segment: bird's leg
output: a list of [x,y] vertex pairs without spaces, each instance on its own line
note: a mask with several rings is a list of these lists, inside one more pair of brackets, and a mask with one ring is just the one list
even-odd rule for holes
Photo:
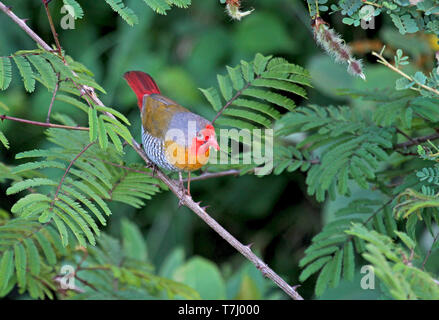
[[158,169],[157,165],[152,162],[149,163],[145,166],[150,169],[152,169],[153,173],[152,171],[152,175],[154,178],[157,172],[157,168]]
[[178,172],[179,176],[179,187],[183,194],[185,193],[184,183],[183,180],[181,171]]
[[[182,194],[184,195],[185,193],[184,184],[181,171],[178,172],[179,176],[179,188]],[[178,204],[179,208],[184,205],[183,200],[181,197]]]
[[181,171],[179,171],[179,187],[182,193],[186,195],[191,196],[190,191],[190,173],[189,171],[188,178],[188,187],[189,188],[185,189]]
[[189,170],[188,174],[187,187],[187,193],[190,197],[191,196],[190,191],[190,180],[191,174]]

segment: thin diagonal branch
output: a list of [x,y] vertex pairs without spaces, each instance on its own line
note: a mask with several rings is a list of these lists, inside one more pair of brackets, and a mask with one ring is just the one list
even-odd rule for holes
[[377,209],[362,223],[364,227],[365,226],[366,226],[368,222],[369,222],[382,210],[393,201],[396,196],[394,196],[387,201],[381,206]]
[[9,7],[5,5],[0,1],[0,10],[2,11],[8,16],[21,28],[37,43],[44,49],[48,51],[53,51],[51,47],[42,39],[31,29],[26,24],[24,19],[21,19],[15,15]]
[[57,47],[59,56],[61,57],[64,63],[66,62],[64,56],[63,57],[61,46],[58,37],[58,35],[55,28],[52,17],[51,16],[50,11],[48,7],[49,5],[49,1],[43,0],[42,0],[48,19],[52,34],[54,38],[56,46]]
[[363,1],[364,4],[366,4],[374,6],[378,8],[382,8],[382,5],[372,2],[368,1]]
[[397,144],[392,148],[394,149],[407,148],[412,146],[417,145],[423,142],[425,142],[429,140],[434,140],[439,139],[439,133],[436,133],[431,135],[414,138],[412,138],[408,141],[401,143]]
[[55,202],[56,201],[59,199],[57,198],[63,183],[68,173],[75,162],[92,146],[95,142],[91,142],[83,148],[73,160],[72,159],[65,171],[57,187],[53,200],[51,204],[51,209],[52,209]]
[[92,284],[84,279],[80,278],[77,273],[81,270],[83,270],[82,265],[84,263],[88,256],[89,255],[87,249],[83,247],[81,247],[78,249],[84,253],[75,270],[73,273],[75,278],[85,285],[88,286],[94,290],[94,291],[98,292],[98,289]]
[[135,169],[130,167],[115,163],[108,161],[95,157],[90,157],[92,158],[107,164],[112,166],[127,170],[129,171],[138,173],[150,176],[152,177],[154,175],[150,172],[144,171]]
[[[219,111],[212,121],[212,124],[215,124],[214,123],[223,112],[235,101],[238,97],[242,95],[243,91],[247,89],[247,88],[251,86],[251,82],[248,82],[245,86],[234,95]],[[255,80],[259,78],[261,76],[257,76],[256,78],[255,76]]]
[[48,112],[46,119],[46,122],[49,123],[50,121],[50,117],[52,109],[56,96],[57,93],[59,88],[60,80],[60,75],[61,74],[57,73],[57,79],[58,79],[55,85],[55,86],[52,97],[49,107]]
[[89,127],[71,126],[61,125],[57,124],[40,122],[25,119],[8,116],[4,115],[0,115],[0,120],[9,120],[38,126],[52,128],[56,128],[72,130],[89,131]]
[[400,129],[396,127],[396,131],[403,136],[408,140],[412,142],[414,142],[414,140],[408,135]]
[[[21,19],[13,13],[11,9],[0,1],[0,10],[4,12],[8,16],[34,40],[38,44],[45,50],[50,52],[54,52],[54,50],[26,24],[24,19]],[[77,85],[72,78],[73,83],[77,87],[81,94],[81,95],[85,95],[89,97],[96,103],[101,106],[105,105],[99,100],[94,91],[94,88],[84,85]],[[111,114],[105,111],[105,114],[112,118],[115,117]],[[61,53],[60,57],[66,65],[65,59]],[[44,4],[48,4],[50,2],[45,0]],[[73,75],[77,74],[73,71],[72,71]],[[87,103],[90,102],[86,99]]]
[[378,58],[378,62],[384,65],[393,71],[399,74],[405,78],[412,82],[414,82],[420,87],[435,94],[435,95],[439,97],[439,92],[437,89],[427,86],[427,85],[416,82],[413,78],[394,66],[390,63],[380,54],[373,51],[372,54]]
[[425,263],[426,264],[433,250],[434,245],[437,240],[438,240],[439,236],[439,231],[434,238],[431,246],[427,253],[425,258],[422,264],[422,269],[426,268],[425,267]]

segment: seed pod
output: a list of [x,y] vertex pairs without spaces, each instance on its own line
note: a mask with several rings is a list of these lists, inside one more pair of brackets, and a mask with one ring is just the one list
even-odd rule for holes
[[226,3],[226,11],[231,18],[235,20],[240,20],[244,17],[252,13],[254,9],[247,11],[240,11],[241,4],[239,0],[227,0]]
[[322,18],[318,17],[313,20],[312,26],[314,33],[314,37],[317,43],[338,63],[343,63],[348,65],[348,72],[353,75],[357,76],[365,80],[366,78],[364,74],[361,60],[355,59],[352,55],[350,47],[346,45],[345,41],[341,37],[341,36],[332,29],[329,26]]

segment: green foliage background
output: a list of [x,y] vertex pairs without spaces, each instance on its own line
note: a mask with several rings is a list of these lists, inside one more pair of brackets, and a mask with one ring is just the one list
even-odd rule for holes
[[[366,64],[367,82],[348,76],[344,67],[335,63],[316,46],[310,28],[308,11],[303,1],[255,0],[242,2],[245,7],[254,7],[256,11],[240,22],[231,21],[218,1],[194,1],[188,9],[173,8],[165,15],[157,15],[140,0],[124,1],[138,15],[138,24],[132,28],[107,6],[94,1],[81,2],[85,16],[76,22],[75,30],[62,30],[59,26],[61,1],[52,1],[51,9],[61,42],[68,55],[87,66],[108,94],[100,95],[104,103],[124,114],[132,124],[132,135],[139,141],[140,120],[134,96],[121,76],[126,70],[142,70],[152,74],[164,94],[211,120],[215,113],[198,89],[217,86],[216,74],[224,74],[226,65],[235,66],[242,60],[251,61],[257,53],[282,57],[309,70],[314,89],[307,88],[308,100],[294,96],[297,105],[349,105],[355,110],[374,110],[381,102],[357,99],[367,90],[393,88],[398,77],[382,65]],[[112,263],[125,257],[141,260],[145,273],[153,269],[158,277],[146,282],[151,296],[140,295],[136,292],[115,294],[113,298],[152,298],[164,287],[181,297],[215,299],[227,298],[276,299],[286,297],[188,209],[179,207],[176,197],[167,191],[156,195],[139,209],[119,203],[109,203],[113,213],[102,232],[116,239],[104,237],[91,256],[104,266],[111,263],[100,256],[100,251],[121,246]],[[209,205],[212,216],[243,243],[253,243],[253,249],[289,283],[296,284],[301,270],[299,263],[314,236],[333,220],[337,211],[348,204],[347,197],[340,196],[327,198],[324,202],[317,202],[309,193],[306,174],[300,171],[288,170],[279,175],[226,177],[192,183],[193,198]],[[347,42],[360,40],[366,44],[378,39],[393,49],[400,48],[424,69],[431,70],[435,62],[424,58],[433,56],[433,41],[421,36],[401,36],[389,16],[379,16],[375,30],[365,31],[342,23],[343,16],[337,13],[326,17]],[[0,102],[8,106],[12,115],[29,119],[45,119],[52,93],[39,85],[32,96],[23,90],[21,80],[15,75],[8,91],[0,92]],[[23,151],[49,148],[42,128],[6,121],[0,125],[10,144],[10,150],[0,149],[0,163],[15,164],[14,156]],[[369,245],[370,256],[358,257],[353,281],[343,280],[333,288],[321,291],[323,299],[375,299],[383,295],[379,279],[375,290],[361,290],[359,268],[371,257],[380,253]],[[0,56],[6,56],[19,50],[35,48],[26,35],[5,16],[0,15]],[[13,1],[13,9],[19,16],[30,18],[28,24],[50,44],[51,35],[44,9],[38,1]],[[62,101],[56,100],[53,112],[66,114],[79,123],[87,122],[86,116]],[[349,202],[356,199],[383,199],[382,193],[363,189],[351,183]],[[19,196],[6,196],[7,184],[0,184],[0,213],[9,211]],[[317,275],[312,275],[298,290],[304,298],[314,298]],[[303,124],[292,115],[292,119],[282,119],[284,134],[298,132]],[[423,253],[430,248],[432,240],[425,228],[419,225],[417,236]],[[112,269],[113,276],[129,283],[139,281],[128,267],[123,270]],[[431,272],[439,271],[439,256],[436,250],[428,260],[427,269]],[[357,226],[351,233],[367,239],[373,237]],[[126,155],[127,162],[141,161],[133,151]],[[371,56],[363,56],[366,49],[355,54],[369,62],[375,61]],[[6,298],[23,299],[16,289]],[[88,293],[81,298],[97,298],[108,297]],[[174,280],[190,286],[176,289]],[[362,123],[358,129],[375,131]],[[71,256],[78,262],[81,258],[80,252]],[[414,72],[416,67],[408,65],[406,70]]]

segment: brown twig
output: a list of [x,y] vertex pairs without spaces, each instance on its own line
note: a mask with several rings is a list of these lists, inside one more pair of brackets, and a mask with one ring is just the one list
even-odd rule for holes
[[[196,177],[191,177],[190,181],[197,181],[204,180],[226,176],[237,176],[241,174],[242,170],[236,169],[229,169],[231,170],[227,170],[218,172],[204,172],[200,175]],[[318,159],[304,160],[302,161],[307,162],[308,162],[313,165],[321,164],[320,163],[320,159],[316,158]],[[247,171],[249,173],[254,173],[257,168],[254,168],[254,169]],[[182,182],[187,182],[187,178],[182,180],[184,181]]]
[[0,115],[0,120],[9,120],[28,124],[38,126],[52,128],[56,128],[72,130],[89,131],[89,127],[71,126],[61,125],[57,124],[40,122],[25,119],[8,116],[4,115]]
[[56,44],[57,50],[58,48],[58,53],[60,57],[63,61],[64,63],[66,62],[64,56],[63,57],[61,46],[58,37],[58,35],[55,28],[52,17],[51,16],[50,11],[48,7],[49,6],[49,2],[45,0],[42,0],[48,19],[52,34],[54,38]]
[[127,170],[129,171],[138,173],[147,175],[152,177],[154,175],[150,172],[139,170],[137,170],[133,168],[115,163],[108,161],[95,157],[90,157],[92,158],[107,164],[112,166]]
[[393,197],[391,198],[381,206],[374,211],[362,224],[364,225],[362,226],[366,226],[366,224],[372,220],[377,214],[393,201],[395,197]]
[[379,8],[382,8],[382,5],[372,2],[368,1],[363,1],[363,3],[367,5],[371,5]]
[[92,284],[84,279],[80,278],[79,276],[75,274],[75,279],[79,280],[80,282],[89,287],[95,291],[98,292],[98,289]]
[[24,19],[21,19],[12,12],[9,7],[5,5],[0,1],[0,10],[2,11],[8,16],[21,28],[37,43],[44,49],[51,52],[53,51],[51,47],[42,39],[31,29],[26,24]]
[[[251,86],[251,82],[249,82],[240,90],[221,108],[212,121],[212,124],[215,124],[214,123],[223,112],[242,94],[244,90]],[[257,76],[256,78],[255,76],[255,80],[259,78],[261,76]]]
[[408,141],[401,143],[397,144],[392,148],[394,149],[398,149],[411,147],[411,146],[420,144],[421,143],[430,140],[434,140],[439,139],[439,133],[436,133],[431,135],[414,138],[412,138]]
[[[242,244],[211,217],[207,213],[204,209],[182,190],[175,182],[160,170],[155,171],[159,179],[163,181],[178,198],[181,204],[186,206],[196,214],[216,232],[239,252],[250,261],[268,278],[277,284],[287,295],[296,300],[304,300],[291,285],[287,283],[276,273],[270,268],[258,257],[251,251],[250,247]],[[20,25],[21,28],[46,50],[51,51],[50,47],[0,1],[0,10],[4,11],[13,21]],[[86,93],[95,104],[102,106],[104,105],[94,92],[93,88],[87,86],[81,85],[81,93]],[[138,143],[134,139],[132,143],[135,150],[149,166],[150,162],[145,153]],[[240,95],[245,88],[243,88],[220,111],[213,121]],[[72,161],[74,162],[86,149]]]
[[[195,177],[191,177],[191,181],[198,181],[221,177],[226,176],[236,176],[240,174],[241,172],[241,170],[236,169],[232,169],[230,170],[223,171],[217,172],[207,172],[203,173],[200,175]],[[183,179],[184,182],[187,182],[187,179]]]
[[80,278],[77,273],[81,270],[82,270],[86,269],[82,267],[83,262],[84,263],[88,256],[89,255],[87,249],[82,247],[81,246],[79,250],[80,250],[84,253],[76,268],[74,272],[74,277],[78,280],[85,285],[90,287],[91,288],[95,291],[98,291],[96,287],[95,286],[84,279]]
[[422,269],[426,268],[425,267],[425,263],[426,264],[432,252],[433,248],[434,245],[437,240],[438,240],[439,236],[439,231],[434,238],[431,246],[427,253],[425,258],[422,264]]
[[396,131],[403,136],[408,140],[412,142],[414,142],[414,140],[408,135],[400,129],[396,127]]
[[58,200],[58,195],[62,185],[68,173],[75,162],[92,146],[95,142],[91,142],[83,148],[73,160],[72,159],[65,171],[58,185],[53,199],[51,203],[50,210],[52,210],[55,202],[56,201]]
[[[8,16],[21,28],[39,45],[45,50],[50,52],[54,52],[54,50],[26,24],[24,19],[21,19],[13,13],[11,9],[0,1],[0,10],[4,12]],[[105,106],[97,97],[95,93],[93,88],[85,85],[78,85],[72,80],[75,85],[78,89],[82,95],[86,95],[87,96],[96,103],[101,106]],[[105,112],[105,114],[112,118],[115,118],[112,114]],[[61,53],[60,59],[61,57],[66,65],[67,65],[64,58]],[[72,70],[72,72],[75,77],[76,73]],[[49,3],[48,0],[44,2]],[[90,102],[86,99],[87,103]]]
[[[378,58],[378,62],[384,65],[393,71],[399,74],[405,78],[412,82],[415,82],[417,85],[425,90],[432,92],[438,96],[439,98],[439,91],[424,84],[419,83],[415,81],[412,77],[408,75],[390,63],[380,54],[373,51],[372,54]],[[412,88],[410,89],[414,89],[416,88]]]
[[58,79],[55,85],[55,86],[52,97],[49,107],[48,112],[46,119],[46,123],[49,123],[50,121],[50,117],[52,109],[56,96],[57,93],[59,88],[60,80],[60,75],[61,74],[57,73],[57,79]]
[[76,269],[76,271],[80,270],[82,268],[82,264],[84,263],[87,258],[89,254],[86,248],[81,246],[77,249],[77,251],[81,251],[83,252],[83,256],[82,256],[80,261],[78,263]]

